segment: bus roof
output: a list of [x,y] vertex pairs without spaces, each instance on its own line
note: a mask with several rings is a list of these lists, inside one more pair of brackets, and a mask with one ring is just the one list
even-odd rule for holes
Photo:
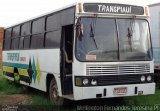
[[6,27],[5,29],[10,28],[10,27],[19,25],[23,23],[29,22],[29,21],[37,19],[43,17],[47,15],[50,15],[63,10],[76,6],[76,3],[72,4],[71,4],[61,8],[53,10],[53,11],[48,12],[41,15],[39,15],[37,16],[26,20],[15,24],[11,26]]
[[83,3],[110,3],[121,4],[125,4],[139,6],[147,6],[145,5],[140,5],[134,2],[129,1],[131,2],[126,1],[122,1],[124,2],[117,0],[109,0],[101,1],[93,0],[91,1],[87,1],[81,2],[77,2],[74,4]]
[[111,0],[107,0],[107,2],[102,1],[104,2],[98,1],[93,1],[95,0],[91,1],[81,2],[77,2],[74,3],[61,8],[53,10],[53,11],[45,13],[45,14],[40,15],[33,18],[28,19],[24,21],[14,24],[11,26],[6,27],[5,29],[15,26],[14,27],[16,26],[30,21],[33,20],[43,17],[47,15],[50,15],[63,10],[73,7],[79,4],[80,3],[82,4],[87,3],[111,3],[115,4],[113,3],[122,4],[131,5],[136,6],[140,6],[144,7],[144,5],[138,5],[133,3],[127,2],[120,2],[117,0],[118,1],[113,0],[115,1]]

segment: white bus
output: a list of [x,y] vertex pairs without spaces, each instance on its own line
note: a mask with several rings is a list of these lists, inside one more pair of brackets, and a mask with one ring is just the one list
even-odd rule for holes
[[79,100],[101,98],[123,97],[154,94],[155,92],[154,74],[151,38],[150,35],[148,8],[144,6],[138,6],[129,4],[111,3],[97,3],[78,3],[31,20],[6,28],[4,33],[3,54],[3,73],[6,78],[17,82],[49,93],[51,101],[56,104],[62,104],[64,99],[64,98],[72,100]]

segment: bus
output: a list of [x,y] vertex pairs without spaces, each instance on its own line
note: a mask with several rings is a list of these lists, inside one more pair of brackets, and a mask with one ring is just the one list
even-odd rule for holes
[[96,99],[103,98],[111,98],[133,96],[155,94],[154,71],[154,67],[150,32],[148,7],[129,4],[115,3],[108,2],[104,3],[98,2],[80,2],[82,3],[77,3],[44,15],[18,24],[7,28],[5,27],[3,45],[3,75],[7,78],[20,84],[28,86],[49,93],[50,100],[55,104],[62,105],[65,99],[74,100]]

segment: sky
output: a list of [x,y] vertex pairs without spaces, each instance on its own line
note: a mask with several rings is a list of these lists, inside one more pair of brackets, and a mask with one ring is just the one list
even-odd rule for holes
[[[48,12],[50,12],[63,7],[74,3],[80,1],[85,1],[83,0],[0,0],[0,27],[6,27],[11,26],[18,23],[25,21],[44,14]],[[160,2],[159,0],[108,0],[109,1],[115,1],[127,3],[132,3],[140,5],[145,5],[152,4]],[[96,1],[101,1],[106,2],[107,0],[93,0]],[[91,1],[89,0],[84,0],[87,1]]]

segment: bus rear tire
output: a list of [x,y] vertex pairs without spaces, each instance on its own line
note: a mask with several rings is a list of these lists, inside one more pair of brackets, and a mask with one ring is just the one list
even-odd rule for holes
[[62,98],[59,96],[57,83],[56,82],[54,78],[53,78],[50,83],[49,88],[49,95],[51,102],[55,105],[63,105],[64,103],[64,98]]

